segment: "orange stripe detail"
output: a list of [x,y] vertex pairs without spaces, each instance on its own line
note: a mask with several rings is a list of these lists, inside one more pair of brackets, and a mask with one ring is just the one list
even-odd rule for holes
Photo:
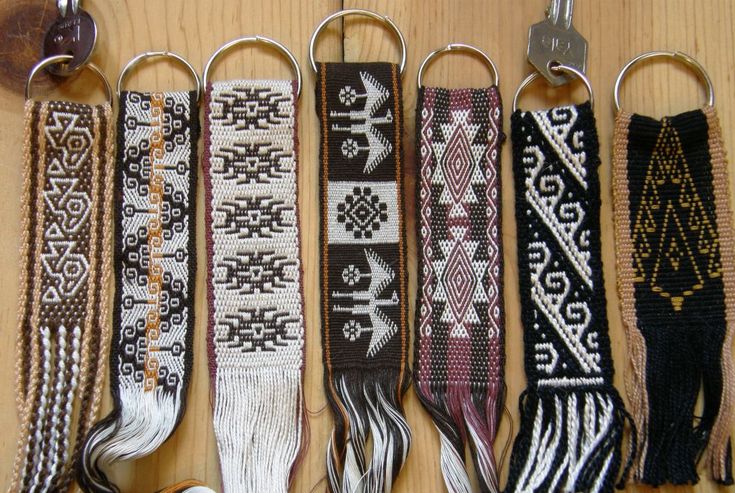
[[402,400],[402,385],[406,366],[408,325],[406,319],[407,307],[406,309],[407,296],[405,258],[405,235],[402,180],[402,163],[401,159],[402,149],[402,122],[401,101],[399,95],[400,84],[398,68],[395,64],[391,66],[394,97],[394,103],[396,147],[395,155],[396,159],[396,182],[399,223],[399,233],[398,237],[399,251],[400,291],[401,308],[400,312],[401,320],[401,363],[397,391],[397,399],[400,404]]
[[[321,63],[320,80],[321,84],[322,156],[322,194],[321,198],[322,206],[322,226],[323,238],[321,247],[322,253],[322,276],[323,330],[325,331],[324,342],[325,357],[328,374],[329,390],[334,397],[345,424],[345,433],[349,431],[350,423],[348,415],[337,397],[337,393],[333,381],[333,371],[331,363],[331,356],[328,291],[328,260],[329,256],[328,245],[328,185],[329,169],[328,134],[326,88],[326,64]],[[343,468],[341,458],[337,453],[335,441],[332,440],[332,455],[339,469]]]

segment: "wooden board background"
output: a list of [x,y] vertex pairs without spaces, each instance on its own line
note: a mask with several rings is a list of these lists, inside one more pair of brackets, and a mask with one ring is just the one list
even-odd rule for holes
[[[309,452],[293,483],[292,492],[323,491],[325,444],[332,424],[322,389],[318,277],[317,121],[314,109],[314,78],[307,60],[308,39],[320,19],[342,7],[368,8],[392,16],[408,41],[408,63],[403,82],[406,123],[406,173],[412,305],[415,298],[414,178],[414,142],[415,76],[421,61],[428,52],[449,42],[468,42],[486,51],[499,66],[507,132],[512,97],[519,82],[531,70],[525,59],[528,26],[541,19],[548,0],[132,0],[85,0],[84,5],[99,23],[100,41],[94,58],[114,83],[123,64],[140,51],[167,49],[180,53],[201,70],[209,55],[223,43],[238,36],[262,34],[279,40],[292,49],[303,69],[304,89],[300,103],[300,181],[307,320],[306,403],[312,414]],[[707,68],[714,84],[727,148],[734,146],[735,66],[734,1],[725,0],[577,0],[573,24],[589,41],[588,74],[595,90],[602,159],[602,240],[611,335],[616,366],[616,384],[621,390],[626,350],[615,291],[610,186],[610,160],[613,111],[611,93],[615,75],[624,62],[639,52],[654,49],[678,49],[694,55]],[[14,391],[14,349],[17,300],[22,132],[22,81],[37,55],[43,25],[55,16],[55,2],[48,0],[0,0],[0,225],[0,382],[0,488],[9,483],[17,437]],[[218,462],[212,427],[205,354],[205,268],[200,268],[197,277],[195,369],[186,416],[174,436],[156,453],[135,463],[118,465],[113,473],[123,491],[146,493],[185,478],[198,478],[219,490]],[[508,406],[518,430],[517,398],[525,386],[518,292],[509,143],[503,149],[505,277]],[[686,70],[659,62],[633,73],[623,92],[626,108],[659,116],[695,107],[703,101],[703,90]],[[437,434],[411,389],[406,397],[406,411],[414,436],[409,459],[393,491],[398,492],[445,492],[439,468]],[[397,60],[397,43],[379,23],[349,19],[343,24],[338,21],[320,38],[318,52],[320,60]],[[289,65],[269,50],[244,49],[229,56],[216,66],[215,78],[290,78]],[[487,85],[490,76],[481,63],[470,57],[459,55],[440,58],[426,74],[426,85]],[[145,67],[131,76],[127,87],[141,89],[185,88],[189,82],[183,72],[163,62]],[[539,82],[523,96],[522,107],[529,108],[560,101],[583,100],[583,89],[551,91]],[[81,100],[101,99],[95,79],[83,76],[60,91],[62,96]],[[198,265],[204,266],[203,193],[200,183],[198,198]],[[698,486],[659,490],[701,492],[718,490],[706,477]],[[499,453],[509,432],[506,419],[496,447]],[[42,82],[35,89],[46,96],[51,86]],[[102,412],[110,408],[108,396]]]

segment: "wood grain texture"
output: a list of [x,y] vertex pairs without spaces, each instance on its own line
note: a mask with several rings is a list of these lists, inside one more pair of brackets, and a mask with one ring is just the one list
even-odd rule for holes
[[[408,41],[408,63],[404,78],[406,159],[405,193],[408,209],[411,315],[415,301],[416,252],[414,212],[416,71],[427,52],[451,42],[470,43],[488,52],[500,70],[500,89],[506,103],[505,130],[509,133],[510,104],[517,85],[531,69],[525,60],[528,25],[541,19],[548,0],[310,0],[219,0],[211,2],[192,0],[88,0],[83,3],[98,22],[101,38],[94,59],[114,82],[123,64],[140,51],[166,49],[182,54],[200,69],[214,49],[236,36],[262,34],[279,40],[292,50],[302,67],[305,82],[300,104],[300,184],[307,333],[306,400],[310,415],[310,448],[294,482],[292,492],[323,491],[325,445],[332,426],[322,387],[318,276],[318,128],[314,105],[314,78],[307,59],[308,39],[320,19],[343,6],[375,10],[393,17]],[[678,49],[693,55],[706,67],[714,83],[726,147],[731,150],[734,140],[735,74],[735,2],[728,0],[586,0],[576,2],[574,25],[589,41],[588,74],[595,90],[602,159],[602,239],[611,336],[617,373],[615,383],[621,391],[626,351],[615,289],[610,183],[612,122],[612,86],[620,66],[635,54],[649,49]],[[0,488],[8,484],[17,441],[13,383],[17,301],[22,132],[22,96],[0,87],[0,223],[4,228],[0,241],[0,376],[0,427]],[[205,354],[206,315],[203,226],[203,191],[200,184],[198,199],[198,255],[195,369],[186,416],[175,435],[156,453],[138,462],[117,465],[113,474],[124,492],[146,493],[186,478],[200,479],[219,490],[219,475],[212,423]],[[510,146],[503,148],[505,279],[508,406],[517,432],[517,400],[525,385],[517,275]],[[694,107],[702,103],[704,91],[685,69],[655,62],[631,73],[622,93],[625,108],[658,116]],[[406,412],[413,431],[413,446],[394,492],[445,492],[439,468],[437,434],[411,389],[406,397]],[[331,60],[398,60],[397,42],[376,22],[351,19],[333,24],[319,40],[318,60]],[[271,51],[247,48],[232,53],[216,65],[213,79],[289,77],[288,64]],[[455,86],[488,85],[489,73],[479,61],[463,54],[439,57],[425,73],[425,84]],[[131,76],[126,87],[140,89],[188,88],[185,73],[163,62],[144,67]],[[520,107],[531,108],[585,98],[581,86],[552,91],[539,81],[523,95]],[[84,75],[59,91],[58,95],[79,100],[100,100],[99,83]],[[705,492],[718,490],[703,471],[704,479],[695,487],[661,488],[660,492]],[[18,4],[44,4],[38,1],[0,0],[0,20]],[[509,420],[504,419],[496,449],[500,455],[509,430]],[[0,64],[6,64],[9,54],[0,49]],[[109,411],[110,399],[106,397],[103,412]],[[654,491],[630,486],[629,491]],[[39,94],[49,88],[38,85]],[[735,173],[731,167],[731,189]],[[29,38],[26,43],[41,43]]]

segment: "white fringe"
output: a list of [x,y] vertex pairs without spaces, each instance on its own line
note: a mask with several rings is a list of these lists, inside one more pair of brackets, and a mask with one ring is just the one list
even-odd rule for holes
[[449,493],[472,493],[472,487],[467,473],[465,467],[465,463],[463,459],[452,445],[449,439],[437,428],[439,432],[441,446],[440,457],[440,465],[447,489]]
[[[28,488],[46,491],[52,489],[59,473],[63,471],[70,454],[69,447],[71,423],[75,396],[78,382],[80,352],[79,341],[81,331],[78,326],[74,328],[73,343],[70,349],[66,344],[67,329],[61,325],[54,333],[47,327],[41,327],[41,383],[38,419],[33,425],[35,440],[31,462],[27,467],[31,467],[30,475],[22,480]],[[64,422],[60,423],[63,396],[68,397],[64,408],[65,413]],[[31,449],[28,445],[25,452],[29,453]],[[55,371],[58,363],[58,372]]]
[[90,438],[89,445],[94,451],[90,458],[104,464],[110,464],[119,460],[131,460],[146,456],[153,452],[166,441],[175,428],[181,403],[179,393],[147,392],[139,388],[135,390],[120,388],[120,415],[115,424],[110,424],[115,434],[105,440],[98,440],[96,436]]
[[[581,423],[577,409],[578,395],[573,393],[563,399],[559,396],[554,396],[555,413],[553,426],[544,426],[543,405],[540,399],[535,410],[528,410],[534,413],[532,440],[530,450],[514,491],[520,493],[534,493],[549,477],[553,476],[549,491],[573,492],[578,478],[590,454],[599,451],[598,445],[610,432],[615,422],[615,405],[612,398],[599,393],[584,393],[584,410]],[[614,450],[610,449],[599,480],[590,493],[600,492],[603,486],[602,482],[613,458]],[[553,471],[552,467],[560,452],[562,437],[567,436],[566,451],[559,466]],[[559,485],[564,476],[564,485]],[[577,455],[577,448],[582,452]]]
[[342,489],[343,492],[357,493],[365,493],[367,490],[367,475],[365,457],[365,447],[367,439],[367,428],[368,424],[363,421],[355,405],[350,399],[351,395],[347,388],[344,376],[338,382],[341,395],[349,417],[349,438],[345,450],[345,461],[343,474]]
[[33,458],[34,467],[32,473],[32,478],[31,485],[38,485],[41,481],[41,474],[44,464],[43,446],[44,442],[43,438],[45,430],[46,415],[48,410],[48,395],[50,390],[52,379],[52,365],[50,331],[48,327],[41,327],[41,353],[42,375],[38,417],[35,426],[35,436]]
[[267,492],[272,493],[287,492],[290,473],[301,446],[303,430],[302,415],[303,392],[300,369],[286,368],[266,368],[243,370],[219,367],[216,376],[216,391],[214,413],[214,428],[218,445],[224,492]]
[[[391,493],[394,471],[393,456],[398,451],[401,467],[405,462],[410,446],[411,438],[410,429],[404,416],[388,400],[379,384],[368,383],[364,384],[361,397],[350,392],[345,376],[336,379],[337,394],[348,416],[348,438],[345,447],[345,460],[341,479],[332,456],[332,449],[334,434],[330,438],[327,449],[327,475],[331,490],[346,493]],[[366,445],[368,438],[372,438],[372,451],[370,463],[366,463]],[[398,428],[399,434],[398,438],[390,431]],[[353,403],[353,399],[363,399],[364,403]],[[363,404],[368,409],[359,410]],[[367,385],[374,385],[371,392]]]
[[[368,470],[369,474],[368,493],[391,493],[394,473],[393,468],[393,457],[397,448],[401,456],[400,467],[404,464],[407,457],[411,441],[411,432],[405,417],[387,400],[381,387],[376,384],[374,390],[378,400],[376,404],[367,397],[371,434],[373,439],[372,456]],[[398,429],[400,434],[397,440],[389,432],[389,424]],[[396,475],[400,471],[395,471]]]

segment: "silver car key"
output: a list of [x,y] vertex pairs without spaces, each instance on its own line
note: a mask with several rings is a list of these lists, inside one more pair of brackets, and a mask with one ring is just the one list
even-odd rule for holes
[[554,86],[562,85],[570,81],[569,75],[551,71],[550,64],[557,63],[573,67],[585,74],[586,69],[587,49],[587,41],[572,27],[573,0],[551,0],[551,4],[547,11],[546,20],[533,25],[529,28],[528,61]]
[[67,54],[74,56],[68,63],[50,65],[46,70],[55,75],[68,75],[86,63],[92,55],[96,44],[97,34],[97,27],[92,17],[79,6],[79,0],[58,0],[59,16],[46,33],[43,46],[44,58],[56,55]]

